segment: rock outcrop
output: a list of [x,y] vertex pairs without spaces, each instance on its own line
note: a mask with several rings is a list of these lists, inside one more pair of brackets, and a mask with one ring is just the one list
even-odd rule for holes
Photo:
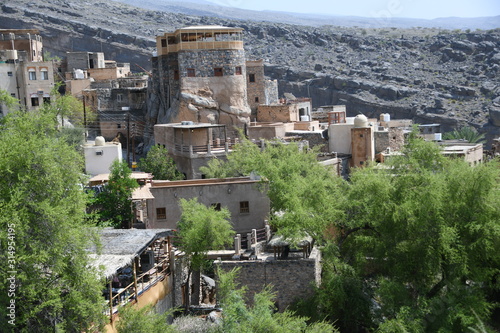
[[[367,115],[389,113],[395,118],[410,117],[422,123],[442,121],[445,131],[466,123],[490,135],[500,134],[495,110],[500,106],[500,30],[468,32],[464,31],[449,31],[427,28],[405,29],[387,28],[371,29],[328,26],[312,27],[266,22],[242,21],[144,10],[113,2],[106,3],[90,0],[84,3],[61,0],[14,0],[1,4],[0,28],[40,28],[47,51],[57,55],[73,50],[104,51],[107,57],[132,64],[133,70],[141,71],[135,64],[147,69],[151,68],[150,58],[155,46],[154,37],[159,34],[189,25],[207,25],[214,24],[245,28],[244,42],[247,58],[266,60],[266,75],[278,81],[280,95],[289,92],[297,96],[312,97],[314,107],[331,104],[345,103],[349,115],[365,111]],[[200,117],[224,117],[227,111],[220,102],[218,113],[212,113],[210,97],[205,100],[179,99],[188,111],[198,110]],[[167,116],[151,109],[149,118],[166,120]],[[149,105],[161,104],[161,98],[152,94]]]

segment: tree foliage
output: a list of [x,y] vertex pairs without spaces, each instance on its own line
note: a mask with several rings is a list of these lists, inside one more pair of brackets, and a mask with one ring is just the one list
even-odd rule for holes
[[271,201],[272,214],[271,223],[277,228],[280,233],[291,239],[299,239],[305,235],[310,235],[316,240],[323,240],[325,231],[342,213],[338,207],[341,200],[340,191],[343,185],[343,180],[335,176],[333,171],[319,164],[316,159],[316,151],[302,148],[297,143],[287,144],[276,142],[271,142],[262,150],[250,141],[244,139],[228,157],[226,162],[214,159],[209,162],[208,167],[201,170],[209,177],[220,177],[249,175],[254,172],[263,177],[269,185],[268,195]]
[[152,305],[145,306],[139,309],[131,303],[126,306],[120,308],[119,319],[117,323],[117,333],[128,333],[132,332],[137,333],[172,333],[176,331],[167,323],[167,319],[169,312],[162,314],[155,313]]
[[[206,261],[206,255],[209,250],[213,250],[224,249],[224,247],[231,244],[234,234],[230,220],[230,214],[227,208],[223,208],[219,211],[212,207],[208,207],[198,202],[196,198],[190,200],[180,199],[180,204],[182,212],[181,219],[178,225],[179,248],[185,252],[186,258],[189,262],[186,285],[189,281],[194,271],[194,279],[195,291],[192,296],[192,303],[198,304],[199,298],[199,293],[200,273]],[[186,292],[185,299],[188,300],[189,288],[185,288]],[[186,301],[186,307],[189,305]]]
[[[103,302],[100,283],[95,271],[89,269],[89,261],[86,249],[95,238],[85,218],[86,194],[81,190],[83,164],[82,157],[62,140],[57,138],[57,126],[53,110],[48,109],[38,112],[28,113],[22,112],[10,113],[0,121],[0,168],[2,172],[0,179],[0,233],[2,241],[0,255],[3,264],[0,269],[1,290],[0,295],[2,329],[24,332],[53,332],[57,330],[72,332],[86,331],[91,324],[100,325],[102,318]],[[13,313],[6,306],[15,303],[15,318],[8,316]],[[14,327],[6,322],[14,318]]]
[[218,297],[219,303],[222,309],[222,323],[218,328],[219,332],[235,333],[238,332],[244,333],[263,332],[284,333],[297,332],[313,332],[317,333],[336,332],[334,327],[324,322],[319,322],[311,324],[307,324],[308,318],[295,315],[293,312],[287,310],[283,312],[279,313],[275,311],[274,301],[275,295],[272,291],[271,287],[267,287],[262,291],[254,295],[254,301],[252,306],[247,305],[244,298],[245,288],[239,288],[235,281],[237,275],[239,270],[235,268],[227,273],[218,268]]
[[190,200],[180,199],[180,204],[182,212],[181,220],[178,224],[179,247],[190,257],[191,265],[192,269],[199,269],[203,266],[208,250],[224,249],[225,246],[230,245],[233,240],[234,232],[230,220],[230,214],[227,208],[223,208],[219,211],[212,207],[208,207],[203,204],[198,202],[196,198]]
[[131,200],[133,190],[138,187],[137,181],[131,178],[131,171],[125,161],[114,160],[110,169],[110,174],[108,182],[105,186],[103,191],[97,196],[97,204],[101,206],[100,217],[103,225],[110,225],[116,228],[127,228],[133,219],[132,202],[132,198]]
[[381,166],[374,165],[353,171],[348,183],[332,177],[325,168],[317,164],[313,153],[299,150],[296,146],[279,144],[269,146],[263,151],[249,142],[243,142],[225,163],[215,159],[204,172],[212,176],[246,175],[253,171],[267,178],[273,211],[282,214],[270,220],[280,233],[287,235],[308,233],[323,243],[323,280],[311,307],[320,310],[319,316],[335,322],[342,331],[356,332],[365,330],[386,332],[463,331],[482,320],[488,325],[494,305],[491,298],[499,294],[500,254],[500,201],[498,160],[472,167],[463,160],[445,158],[438,145],[421,140],[414,131],[401,154]]
[[175,163],[172,158],[168,155],[168,151],[163,146],[155,145],[150,148],[145,158],[141,158],[139,162],[139,167],[142,171],[147,172],[153,174],[154,178],[158,180],[181,180],[185,177],[176,169]]
[[450,132],[445,133],[443,136],[444,139],[449,140],[464,140],[470,143],[481,143],[485,141],[485,135],[483,134],[478,133],[478,131],[473,127],[467,126],[465,126],[454,130]]
[[[402,325],[405,331],[415,332],[426,331],[463,331],[478,322],[474,312],[482,319],[487,319],[493,307],[487,300],[487,294],[499,288],[498,281],[500,270],[500,223],[499,169],[497,161],[472,167],[462,160],[451,160],[444,158],[435,144],[412,137],[401,156],[393,160],[387,168],[367,168],[358,170],[351,175],[351,183],[346,192],[345,218],[336,227],[333,250],[325,256],[328,263],[325,268],[327,278],[321,290],[325,308],[336,309],[346,308],[361,310],[357,318],[362,320],[354,329],[379,327],[380,331],[394,331]],[[328,286],[338,285],[337,279],[346,282],[346,270],[354,279],[349,283],[362,298],[345,298],[345,304],[333,304],[331,298],[338,296],[338,288]],[[349,313],[343,313],[341,318],[332,316],[331,319],[339,319],[339,326],[349,325]]]
[[10,109],[16,107],[16,106],[19,107],[19,102],[16,98],[11,96],[7,91],[3,90],[0,89],[0,108],[2,103]]

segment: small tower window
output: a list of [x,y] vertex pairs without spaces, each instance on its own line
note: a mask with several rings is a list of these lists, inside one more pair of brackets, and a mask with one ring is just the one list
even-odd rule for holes
[[259,101],[259,97],[255,97],[255,102],[258,103]]
[[255,82],[255,74],[249,74],[249,82]]
[[221,68],[214,68],[214,76],[219,76],[217,77],[223,76],[223,69]]
[[188,68],[187,71],[187,76],[189,77],[193,77],[197,76],[195,74],[195,69],[193,68]]
[[235,74],[238,75],[242,75],[242,68],[241,66],[237,66],[236,68],[235,66]]
[[240,213],[249,213],[250,211],[249,206],[249,202],[247,201],[240,201]]

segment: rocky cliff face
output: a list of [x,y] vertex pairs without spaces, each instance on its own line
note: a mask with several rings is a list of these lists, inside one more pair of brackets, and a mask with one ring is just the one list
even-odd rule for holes
[[332,26],[312,27],[264,22],[242,21],[185,15],[139,9],[114,2],[49,0],[41,1],[13,0],[0,2],[0,28],[40,28],[47,51],[61,55],[70,50],[104,51],[107,58],[130,63],[133,70],[141,71],[135,64],[150,70],[150,57],[155,47],[154,36],[165,31],[172,31],[183,26],[217,24],[245,28],[245,47],[247,58],[266,60],[266,75],[278,80],[280,95],[288,91],[297,96],[312,97],[314,107],[331,104],[346,104],[349,116],[362,112],[369,116],[375,116],[381,113],[390,113],[393,118],[409,117],[420,123],[440,122],[445,130],[468,123],[491,137],[499,135],[500,113],[500,29],[485,31],[447,31],[427,28],[403,29],[390,28],[368,29],[345,28]]

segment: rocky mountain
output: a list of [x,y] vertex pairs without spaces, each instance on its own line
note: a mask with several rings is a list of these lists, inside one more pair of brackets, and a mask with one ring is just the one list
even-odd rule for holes
[[[431,28],[436,27],[450,29],[492,29],[500,26],[500,16],[473,18],[463,18],[451,17],[431,19],[422,19],[404,18],[396,17],[387,10],[381,12],[379,17],[365,17],[295,13],[287,12],[285,7],[282,11],[265,11],[245,10],[230,6],[225,6],[217,5],[217,3],[226,3],[231,4],[231,1],[216,1],[194,0],[185,1],[159,0],[115,0],[115,1],[142,8],[144,9],[164,11],[188,15],[207,16],[227,19],[260,21],[300,25],[315,26],[330,25],[348,27],[376,28],[385,27],[396,27],[401,28],[424,27]],[[321,13],[321,8],[317,8],[317,12]]]
[[189,15],[134,7],[115,1],[110,2],[65,0],[0,0],[0,28],[40,28],[47,51],[61,56],[67,51],[104,51],[107,58],[130,63],[134,70],[141,71],[140,67],[150,69],[150,56],[155,48],[154,36],[186,26],[215,24],[245,28],[245,49],[249,59],[263,58],[266,62],[266,75],[278,81],[280,94],[290,92],[297,96],[312,97],[314,107],[331,104],[347,104],[348,116],[361,112],[369,116],[376,116],[381,113],[390,113],[393,118],[411,118],[420,123],[441,122],[445,131],[468,124],[487,134],[489,139],[499,135],[500,117],[500,29],[484,31],[455,30],[451,31],[434,28],[403,29],[394,27],[378,28],[355,28],[332,26],[313,26]]

